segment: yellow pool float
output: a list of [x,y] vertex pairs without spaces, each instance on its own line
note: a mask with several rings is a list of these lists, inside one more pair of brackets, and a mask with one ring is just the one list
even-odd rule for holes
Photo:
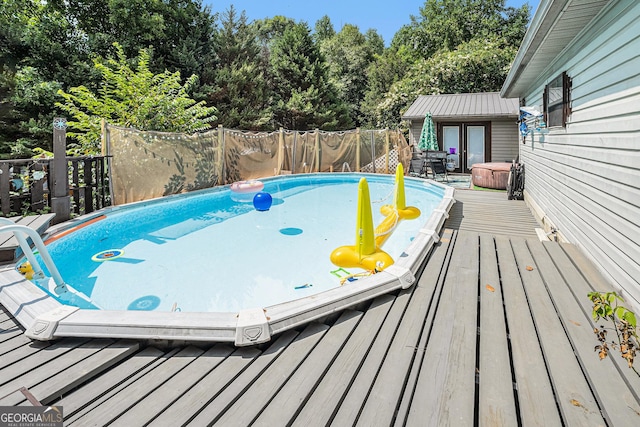
[[342,246],[335,249],[330,256],[332,263],[343,268],[362,268],[369,271],[380,271],[394,263],[393,258],[380,248],[388,238],[401,219],[416,219],[420,214],[420,210],[412,206],[406,207],[404,187],[403,168],[400,163],[396,170],[396,181],[393,205],[385,205],[381,207],[381,213],[386,217],[374,230],[373,221],[368,183],[365,178],[361,178],[358,188],[358,197],[355,245]]

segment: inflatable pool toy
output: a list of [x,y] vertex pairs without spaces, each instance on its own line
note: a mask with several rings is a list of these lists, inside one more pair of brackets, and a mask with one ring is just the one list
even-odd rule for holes
[[356,240],[355,245],[343,246],[337,248],[331,253],[330,258],[333,264],[343,268],[357,267],[372,271],[377,270],[381,270],[393,264],[393,260],[391,256],[376,246],[368,183],[365,178],[361,178],[358,187],[358,200],[356,224]]
[[400,221],[404,219],[414,219],[420,216],[421,212],[418,208],[411,206],[406,206],[405,190],[404,183],[404,174],[402,164],[398,164],[396,169],[395,186],[395,191],[393,205],[383,205],[379,210],[385,218],[375,229],[376,243],[377,246],[382,246]]
[[272,197],[269,193],[261,191],[255,194],[253,198],[253,202],[254,208],[258,211],[268,211],[272,204]]
[[24,275],[27,280],[31,280],[32,279],[34,275],[34,271],[32,265],[31,267],[31,263],[27,261],[22,264],[18,267],[18,271],[23,275]]
[[111,249],[109,250],[103,251],[93,255],[91,259],[96,262],[102,262],[111,260],[116,259],[124,255],[124,250],[118,249]]
[[260,181],[256,180],[249,180],[245,181],[238,181],[231,184],[230,188],[232,192],[239,193],[255,193],[260,191],[264,188],[264,184]]
[[385,217],[374,231],[368,183],[364,177],[359,182],[358,204],[356,226],[356,244],[352,246],[343,246],[336,249],[331,253],[330,258],[333,264],[343,268],[358,267],[374,273],[383,269],[394,263],[393,258],[380,248],[386,241],[401,220],[406,219],[416,219],[420,214],[420,210],[414,206],[406,206],[404,186],[404,176],[402,164],[398,164],[396,169],[394,201],[392,205],[383,205],[380,210]]

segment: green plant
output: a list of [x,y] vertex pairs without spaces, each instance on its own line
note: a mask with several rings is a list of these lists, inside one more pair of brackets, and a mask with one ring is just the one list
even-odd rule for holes
[[197,102],[189,96],[198,79],[196,75],[189,76],[182,84],[180,73],[166,71],[157,75],[150,69],[151,53],[150,49],[141,49],[138,57],[131,60],[126,57],[123,48],[115,42],[116,57],[107,59],[97,58],[94,62],[95,69],[103,76],[100,86],[96,91],[83,86],[73,87],[67,92],[61,90],[57,93],[64,99],[64,103],[55,103],[61,109],[73,118],[67,122],[69,129],[66,135],[80,142],[74,154],[96,154],[100,151],[101,129],[101,120],[104,119],[111,124],[145,130],[192,133],[210,128],[210,123],[216,119],[216,108],[206,106],[204,101]]
[[[598,352],[600,359],[606,358],[609,353],[610,345],[611,349],[620,351],[622,357],[627,361],[629,368],[633,369],[636,374],[640,376],[640,374],[633,366],[635,355],[638,348],[639,339],[636,327],[637,326],[635,313],[618,303],[624,300],[615,292],[609,292],[605,293],[597,292],[591,292],[587,295],[593,304],[592,316],[596,322],[602,319],[610,322],[615,326],[612,328],[606,328],[602,325],[598,328],[594,328],[594,332],[599,340],[600,344],[594,347]],[[612,340],[607,343],[607,333],[610,329],[615,331],[617,340]]]

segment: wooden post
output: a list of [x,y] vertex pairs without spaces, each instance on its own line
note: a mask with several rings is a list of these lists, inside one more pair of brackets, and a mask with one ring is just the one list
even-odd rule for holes
[[[389,151],[390,141],[389,128],[385,128],[385,174],[389,174],[390,159],[389,158]],[[399,152],[398,154],[398,160],[399,158]]]
[[70,219],[70,200],[68,184],[68,171],[66,155],[66,118],[55,118],[53,122],[53,150],[54,158],[51,164],[51,172],[53,179],[53,183],[51,191],[51,206],[52,210],[56,215],[52,222],[57,223],[63,222]]
[[278,149],[277,168],[275,172],[275,175],[280,175],[282,168],[283,164],[284,152],[284,129],[281,127],[279,131],[279,142]]
[[220,167],[220,176],[218,180],[218,185],[222,185],[222,184],[226,183],[226,163],[225,148],[224,129],[222,124],[219,124],[217,130],[217,152],[221,159],[219,163]]
[[[34,179],[30,181],[31,203],[31,210],[34,212],[41,210],[45,207],[44,200],[44,185],[45,179]],[[44,174],[44,168],[43,164],[38,162],[33,165],[33,171]]]
[[360,172],[360,127],[356,128],[356,172]]
[[320,170],[321,165],[320,160],[320,130],[316,127],[315,134],[315,172],[319,172]]
[[0,164],[0,200],[1,210],[4,215],[7,216],[11,213],[10,187],[11,178],[10,169],[10,165],[7,161]]

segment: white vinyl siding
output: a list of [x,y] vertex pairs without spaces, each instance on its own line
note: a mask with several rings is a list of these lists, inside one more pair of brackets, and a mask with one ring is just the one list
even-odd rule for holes
[[510,119],[493,120],[491,123],[491,142],[492,146],[491,155],[491,160],[494,162],[510,162],[516,159],[518,155],[519,135],[518,126],[514,117]]
[[552,63],[537,86],[524,96],[528,105],[541,105],[543,86],[564,70],[572,79],[572,112],[568,120],[566,129],[552,129],[546,134],[533,132],[520,147],[521,160],[525,163],[525,187],[527,194],[541,209],[567,240],[582,247],[609,280],[618,285],[626,299],[640,308],[640,2],[614,1],[609,9],[604,13],[572,43],[560,58]]

